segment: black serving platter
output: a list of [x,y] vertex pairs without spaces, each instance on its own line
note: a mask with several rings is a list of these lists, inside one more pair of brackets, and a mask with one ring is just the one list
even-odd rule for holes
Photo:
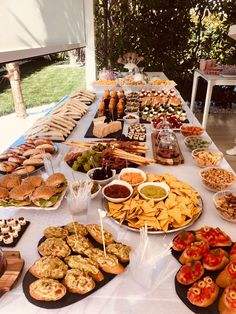
[[21,225],[21,229],[19,233],[18,234],[17,238],[14,238],[13,242],[9,244],[6,244],[2,241],[0,241],[0,247],[11,247],[11,248],[16,246],[18,242],[23,235],[26,230],[28,227],[30,223],[30,221],[26,221],[26,224],[25,225]]
[[[55,309],[64,307],[70,305],[79,301],[82,300],[95,292],[107,284],[114,278],[118,275],[107,273],[101,270],[104,276],[104,280],[99,282],[94,281],[96,285],[93,290],[85,294],[80,294],[72,293],[67,291],[66,295],[62,298],[60,300],[54,301],[40,301],[35,299],[30,296],[29,291],[29,285],[35,281],[38,279],[32,275],[28,270],[23,280],[23,291],[25,295],[29,302],[39,307],[49,309]],[[97,248],[103,250],[103,246],[95,241],[89,234],[85,237],[88,238],[91,243]],[[42,242],[46,240],[46,238],[42,237],[39,242],[38,247]],[[125,267],[129,264],[127,263],[120,263]],[[70,254],[77,255],[74,251]]]
[[[183,285],[178,282],[175,275],[175,289],[178,296],[181,300],[193,313],[200,314],[219,314],[218,307],[219,300],[224,290],[223,288],[219,288],[219,293],[217,298],[215,302],[209,306],[204,308],[196,306],[189,302],[187,298],[187,294],[188,290],[192,285]],[[209,271],[205,269],[205,271],[202,277],[209,276],[215,281],[218,275],[223,269],[216,271]],[[182,252],[174,251],[176,250],[171,249],[171,253],[179,262],[179,258]],[[232,248],[233,244],[231,246],[227,247],[220,247],[229,253],[231,248]],[[216,248],[218,247],[210,247],[210,249]],[[194,233],[195,232],[191,230],[187,230],[192,232]]]

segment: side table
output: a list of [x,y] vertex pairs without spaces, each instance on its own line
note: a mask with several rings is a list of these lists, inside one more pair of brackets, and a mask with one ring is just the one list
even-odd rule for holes
[[205,80],[207,81],[207,88],[206,97],[205,101],[203,118],[202,123],[202,128],[206,128],[209,110],[212,93],[213,87],[216,85],[227,85],[236,86],[236,76],[226,77],[225,77],[218,75],[209,75],[198,69],[197,68],[194,72],[193,85],[192,89],[191,102],[190,108],[193,112],[194,107],[194,103],[195,101],[198,84],[198,78],[201,77]]

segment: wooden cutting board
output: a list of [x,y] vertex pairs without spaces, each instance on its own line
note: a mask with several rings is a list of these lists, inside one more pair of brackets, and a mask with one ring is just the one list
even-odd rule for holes
[[[158,145],[157,144],[157,133],[152,133],[151,135],[151,139],[152,143],[153,153],[154,159],[155,159],[157,163],[164,165],[176,165],[183,164],[184,162],[184,158],[182,153],[178,145],[179,154],[177,157],[173,158],[164,158],[158,155],[157,152]],[[178,141],[176,142],[178,143]]]
[[21,258],[20,253],[19,251],[6,251],[5,250],[4,255],[7,260],[7,268],[3,274],[0,278],[0,297],[6,292],[10,291],[13,287],[17,281],[23,269],[24,264],[24,260]]

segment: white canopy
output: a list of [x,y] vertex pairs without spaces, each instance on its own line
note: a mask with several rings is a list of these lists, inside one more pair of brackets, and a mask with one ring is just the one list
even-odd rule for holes
[[86,56],[89,61],[87,71],[89,74],[88,82],[95,80],[95,63],[94,40],[93,9],[93,0],[9,0],[0,0],[0,63],[4,63],[62,51],[69,50],[81,47],[86,47]]

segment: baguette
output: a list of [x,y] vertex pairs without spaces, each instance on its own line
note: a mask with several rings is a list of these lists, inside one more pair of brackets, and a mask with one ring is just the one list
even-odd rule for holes
[[43,278],[45,279],[39,279],[30,284],[29,289],[29,293],[31,297],[37,300],[44,301],[56,301],[62,298],[66,293],[66,287],[59,282],[59,281],[52,279],[47,279]]
[[[98,243],[103,244],[102,234],[101,227],[99,225],[95,224],[90,224],[86,226],[86,227],[89,233]],[[103,230],[104,232],[104,240],[106,245],[108,245],[114,242],[113,239],[113,237],[111,233],[105,230]]]
[[230,251],[230,261],[232,262],[236,262],[236,244],[235,242]]
[[203,264],[204,268],[210,271],[214,271],[223,269],[228,263],[229,261],[228,257],[228,253],[222,249],[220,248],[216,248],[218,249],[213,249],[203,257]]
[[220,314],[236,314],[236,284],[234,284],[229,286],[224,290],[224,291],[220,299],[218,307],[219,311]]
[[222,288],[225,288],[231,284],[236,283],[236,262],[230,262],[220,273],[217,277],[216,280],[217,285]]
[[64,279],[63,278],[63,283],[67,288],[70,292],[75,293],[81,294],[85,294],[89,292],[95,288],[95,283],[91,277],[88,274],[77,269],[71,269],[69,270],[68,270],[66,275]]
[[105,256],[103,251],[97,248],[93,248],[91,249],[86,249],[84,253],[93,260],[98,263],[100,268],[105,272],[115,274],[120,274],[124,272],[124,268],[118,261],[117,257],[111,254],[107,253],[106,256]]
[[190,303],[197,306],[205,308],[214,303],[217,298],[219,292],[219,288],[213,281],[209,276],[203,278],[203,280],[201,280],[193,284],[193,286],[189,288],[187,293],[187,297]]

